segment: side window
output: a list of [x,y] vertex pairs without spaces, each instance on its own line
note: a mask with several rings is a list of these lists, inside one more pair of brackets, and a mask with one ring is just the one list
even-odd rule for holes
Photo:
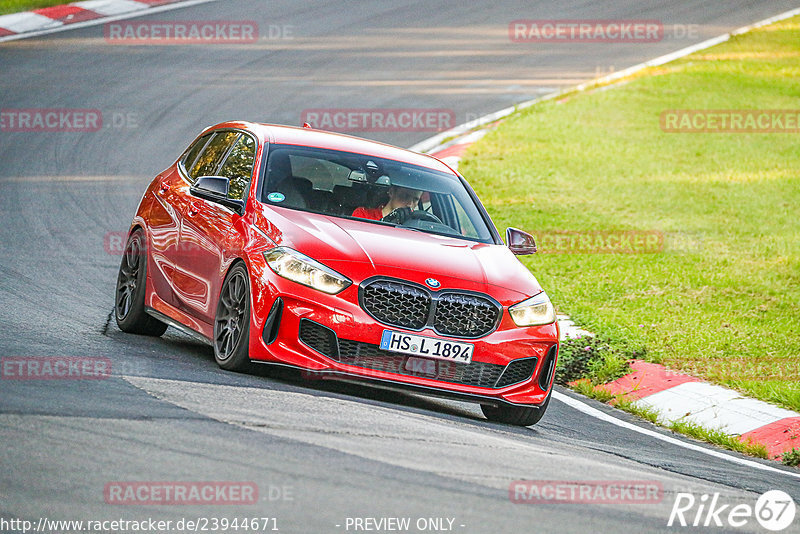
[[248,135],[242,134],[231,150],[227,158],[218,173],[218,175],[229,178],[230,182],[228,197],[232,199],[243,200],[244,198],[252,176],[254,164],[256,147],[254,139]]
[[198,155],[207,143],[212,134],[209,133],[196,140],[185,152],[181,160],[184,167],[187,170],[191,168]]
[[240,133],[232,131],[224,131],[213,134],[215,135],[208,143],[188,172],[192,182],[196,181],[199,176],[215,175],[221,161],[234,141]]

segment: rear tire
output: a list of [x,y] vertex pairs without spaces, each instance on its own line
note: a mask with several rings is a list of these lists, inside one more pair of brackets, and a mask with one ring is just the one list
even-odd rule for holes
[[249,275],[243,263],[237,263],[228,273],[222,287],[214,323],[213,337],[214,354],[217,364],[223,369],[233,371],[244,371],[250,366],[249,351],[250,300]]
[[147,314],[144,305],[146,289],[146,276],[147,264],[146,243],[144,232],[140,229],[136,229],[129,237],[124,250],[117,281],[115,297],[115,318],[118,326],[123,332],[152,336],[161,336],[166,330],[168,325]]
[[488,405],[481,405],[482,412],[488,420],[495,422],[519,426],[532,426],[539,422],[544,415],[549,403],[552,392],[552,388],[545,401],[541,406],[537,407],[516,406],[506,405],[497,407]]

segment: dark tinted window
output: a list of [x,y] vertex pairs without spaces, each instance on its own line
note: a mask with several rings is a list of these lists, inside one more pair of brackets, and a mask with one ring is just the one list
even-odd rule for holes
[[220,170],[218,174],[225,177],[229,178],[230,182],[228,198],[243,200],[252,177],[256,147],[254,139],[248,135],[242,134],[231,150]]
[[239,136],[239,132],[229,131],[214,133],[214,136],[208,143],[189,171],[188,172],[192,182],[196,181],[199,176],[215,175],[221,161],[234,141]]

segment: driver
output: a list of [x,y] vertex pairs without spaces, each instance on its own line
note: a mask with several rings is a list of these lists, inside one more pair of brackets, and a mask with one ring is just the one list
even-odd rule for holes
[[380,220],[388,215],[398,209],[405,208],[413,211],[417,206],[422,195],[422,191],[407,188],[398,186],[390,186],[388,190],[389,201],[385,204],[376,208],[358,207],[353,211],[352,216],[366,219],[376,220]]

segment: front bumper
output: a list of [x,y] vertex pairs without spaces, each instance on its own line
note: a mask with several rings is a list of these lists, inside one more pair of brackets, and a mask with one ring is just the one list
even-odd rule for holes
[[[524,328],[516,327],[505,308],[497,330],[476,340],[442,336],[431,330],[411,331],[377,322],[358,305],[358,286],[352,286],[335,296],[325,294],[276,277],[254,277],[254,298],[250,337],[250,359],[256,362],[281,364],[301,369],[310,378],[331,378],[370,382],[385,387],[417,390],[427,394],[464,399],[487,404],[507,404],[537,406],[545,402],[552,383],[558,349],[558,329],[556,324]],[[409,364],[407,355],[381,350],[380,339],[385,329],[475,344],[471,364],[442,361],[419,368]]]

